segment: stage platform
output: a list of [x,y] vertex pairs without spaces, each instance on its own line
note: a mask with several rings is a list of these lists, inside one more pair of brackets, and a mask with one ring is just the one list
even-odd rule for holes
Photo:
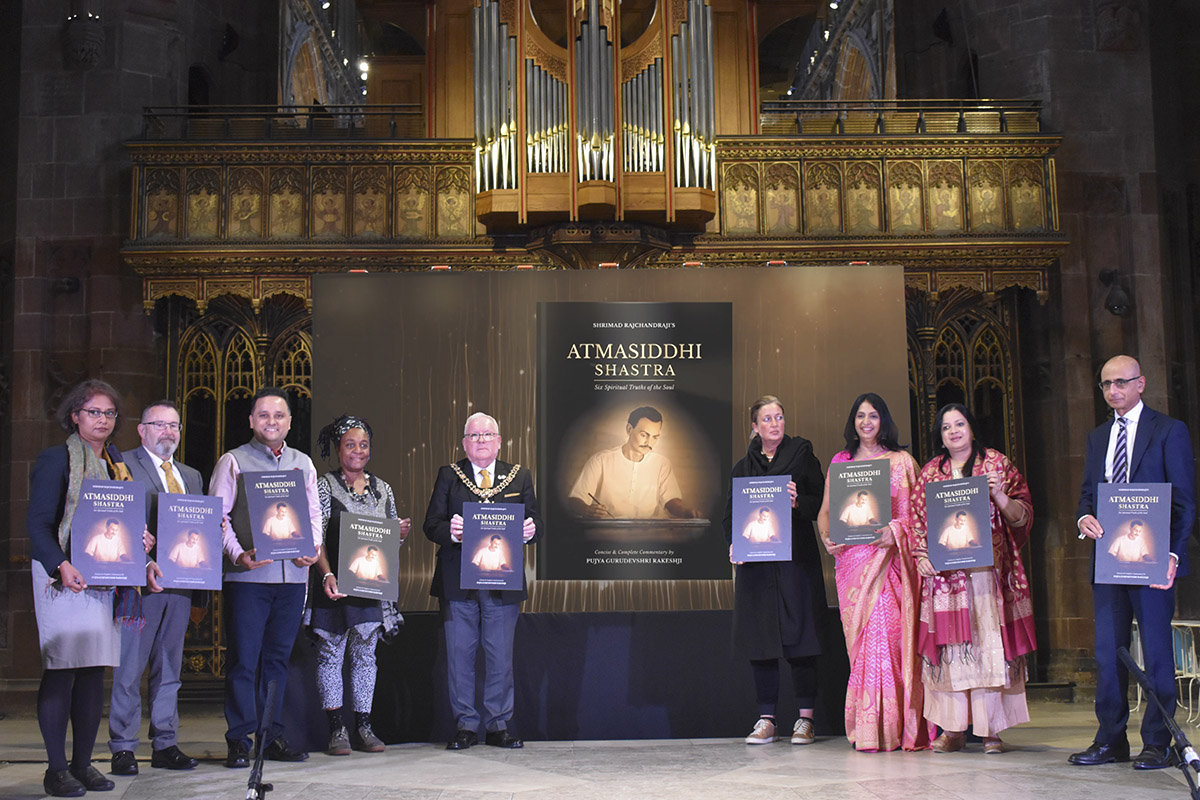
[[[277,787],[267,800],[612,800],[666,798],[789,800],[1025,800],[1184,800],[1188,794],[1178,769],[1137,774],[1127,764],[1082,768],[1066,765],[1066,755],[1088,744],[1095,727],[1090,704],[1031,703],[1032,721],[1007,733],[1013,752],[985,757],[977,744],[958,754],[909,753],[863,754],[853,752],[843,737],[822,737],[813,745],[798,747],[786,742],[750,747],[735,739],[528,742],[524,750],[504,751],[482,745],[465,752],[446,752],[440,744],[396,744],[382,754],[355,754],[337,759],[315,752],[305,764],[267,764],[267,778]],[[193,772],[175,773],[149,768],[149,745],[140,749],[142,775],[116,779],[116,791],[96,796],[116,800],[203,800],[244,797],[248,770],[228,770],[222,767],[224,722],[218,705],[183,706],[180,747],[205,761]],[[40,799],[44,757],[35,718],[25,715],[0,719],[0,796],[8,800]],[[108,771],[103,725],[96,767]]]

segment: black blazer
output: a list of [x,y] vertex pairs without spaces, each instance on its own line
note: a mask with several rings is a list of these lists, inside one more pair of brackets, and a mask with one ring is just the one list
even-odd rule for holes
[[[450,520],[453,515],[462,513],[463,503],[479,502],[480,498],[468,489],[450,466],[442,466],[439,471],[424,520],[423,529],[427,538],[438,545],[435,570],[429,595],[445,600],[467,600],[470,592],[460,588],[462,552],[462,543],[452,541],[450,533]],[[504,491],[493,498],[495,502],[525,504],[525,517],[533,518],[536,528],[535,536],[526,544],[536,543],[542,535],[543,525],[538,508],[531,473],[523,466]],[[526,581],[523,574],[521,591],[493,591],[503,605],[519,603],[527,598]],[[511,464],[497,459],[495,468],[497,483],[513,469]],[[463,459],[456,464],[474,486],[474,470],[469,460]]]
[[58,529],[63,519],[69,474],[69,457],[66,445],[58,445],[42,450],[31,470],[29,503],[27,508],[26,529],[31,542],[32,557],[42,565],[48,575],[53,575],[63,561],[69,560],[58,542]]
[[[1194,461],[1190,438],[1186,424],[1144,406],[1138,421],[1133,451],[1129,464],[1129,482],[1172,483],[1172,503],[1170,548],[1178,557],[1176,578],[1189,574],[1188,546],[1196,511],[1194,495]],[[1110,435],[1115,419],[1110,415],[1109,419],[1091,432],[1088,437],[1084,472],[1077,517],[1096,514],[1097,484],[1105,482],[1105,463]]]

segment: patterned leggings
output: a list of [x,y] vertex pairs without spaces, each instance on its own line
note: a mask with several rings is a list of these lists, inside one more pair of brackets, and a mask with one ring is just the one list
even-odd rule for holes
[[[382,626],[378,623],[367,623],[337,634],[320,630],[322,640],[318,651],[317,682],[322,704],[325,709],[342,708],[344,695],[343,682],[343,662],[349,639],[349,655],[354,711],[369,713],[372,708],[376,677],[376,646],[380,638]],[[365,635],[362,629],[369,626],[370,630]]]

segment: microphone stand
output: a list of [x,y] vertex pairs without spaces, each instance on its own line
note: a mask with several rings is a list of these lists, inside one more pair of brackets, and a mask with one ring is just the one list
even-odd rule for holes
[[1179,769],[1183,772],[1193,800],[1200,800],[1200,790],[1193,776],[1193,770],[1200,772],[1200,757],[1173,718],[1163,706],[1148,677],[1138,665],[1125,647],[1119,647],[1117,652],[1120,659],[1134,677],[1143,690],[1159,710],[1174,741],[1169,749],[1174,755]]
[[271,680],[268,685],[265,704],[260,723],[255,735],[256,753],[253,766],[248,781],[245,800],[263,800],[268,792],[273,790],[273,784],[262,782],[263,769],[266,745],[264,741],[264,735],[270,728],[273,722],[272,718],[278,689],[277,681]]

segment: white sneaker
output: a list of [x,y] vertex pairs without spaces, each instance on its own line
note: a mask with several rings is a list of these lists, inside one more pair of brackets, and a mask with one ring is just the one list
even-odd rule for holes
[[795,723],[791,739],[792,745],[805,745],[815,743],[815,729],[812,720],[807,718],[800,718]]
[[776,731],[776,727],[772,721],[766,718],[760,718],[755,724],[754,728],[750,734],[744,740],[746,744],[758,745],[771,743],[777,741]]

